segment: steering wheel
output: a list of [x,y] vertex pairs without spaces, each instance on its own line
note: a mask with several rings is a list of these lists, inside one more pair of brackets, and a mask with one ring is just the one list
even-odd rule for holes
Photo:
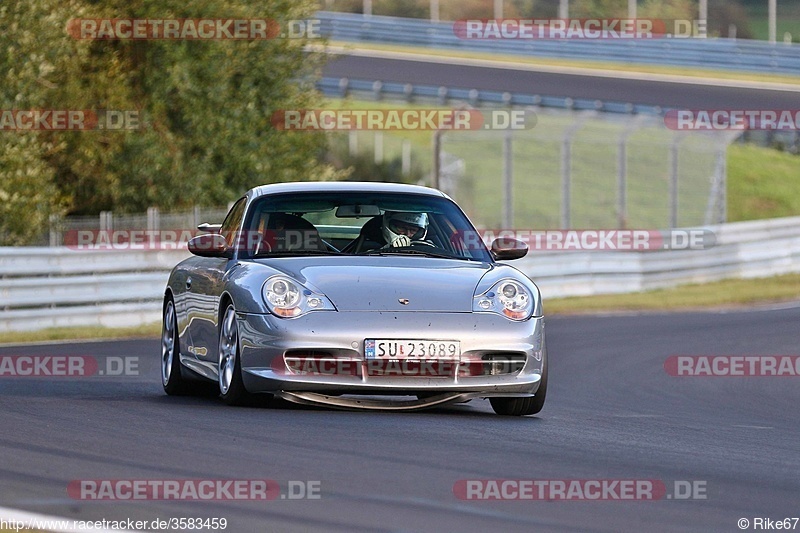
[[416,241],[412,241],[410,246],[413,247],[417,245],[421,245],[429,247],[436,247],[436,245],[429,241],[423,240],[414,240]]

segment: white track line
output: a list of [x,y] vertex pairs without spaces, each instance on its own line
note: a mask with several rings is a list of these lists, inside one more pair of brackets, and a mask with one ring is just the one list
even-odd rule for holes
[[[89,529],[81,529],[69,527],[54,527],[46,528],[42,527],[43,522],[48,522],[52,524],[59,523],[70,522],[74,523],[83,521],[90,522],[96,522],[96,520],[67,518],[46,515],[19,510],[10,508],[0,507],[0,520],[7,522],[18,522],[26,525],[38,523],[36,529],[42,531],[48,531],[56,533],[84,533],[87,531],[91,531],[99,533],[141,533],[143,530],[132,531],[119,529],[112,530],[95,528]],[[6,527],[13,532],[14,527]],[[21,529],[18,531],[26,531],[26,529]]]

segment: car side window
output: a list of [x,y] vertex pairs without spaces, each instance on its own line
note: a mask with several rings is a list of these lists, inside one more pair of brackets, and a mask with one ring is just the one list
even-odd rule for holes
[[226,240],[228,247],[231,248],[235,245],[238,233],[241,227],[246,204],[246,198],[240,198],[231,209],[221,227],[220,233]]

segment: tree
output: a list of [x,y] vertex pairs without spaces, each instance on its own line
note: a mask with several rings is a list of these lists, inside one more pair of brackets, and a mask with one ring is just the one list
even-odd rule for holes
[[320,95],[312,88],[322,55],[303,51],[310,39],[232,40],[79,40],[67,34],[70,19],[95,18],[168,19],[180,18],[275,19],[284,29],[288,20],[308,18],[317,7],[313,0],[204,0],[192,3],[181,0],[13,0],[0,5],[0,66],[7,76],[0,90],[0,109],[138,110],[141,129],[126,131],[0,131],[0,198],[17,198],[1,207],[0,244],[19,243],[29,237],[11,220],[28,218],[30,224],[41,224],[51,213],[94,214],[101,210],[139,211],[154,204],[165,209],[226,203],[254,185],[276,181],[322,179],[330,176],[332,170],[315,157],[326,141],[322,133],[278,131],[269,122],[275,110],[318,107]]

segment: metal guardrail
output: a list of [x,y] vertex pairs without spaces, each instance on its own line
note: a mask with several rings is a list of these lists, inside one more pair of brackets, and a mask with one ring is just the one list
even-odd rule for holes
[[[129,251],[79,251],[62,248],[0,248],[0,331],[25,330],[83,325],[130,326],[159,320],[164,289],[170,268],[189,254],[185,250]],[[533,278],[539,286],[545,299],[555,297],[632,292],[728,278],[750,278],[800,272],[800,217],[732,223],[704,228],[715,232],[717,245],[710,249],[699,251],[607,252],[532,252],[524,259],[514,262],[515,266]]]
[[536,106],[580,111],[588,110],[612,113],[663,115],[667,109],[657,106],[590,99],[580,99],[524,93],[516,93],[416,84],[409,84],[342,78],[323,77],[316,85],[318,90],[329,97],[345,97],[352,93],[369,95],[376,100],[386,96],[411,100],[417,99],[430,100],[436,99],[443,105],[452,100],[468,102],[473,105],[484,104],[496,104],[516,106]]
[[337,41],[408,45],[487,53],[521,55],[537,57],[575,59],[636,64],[682,66],[695,68],[765,72],[795,76],[800,72],[800,44],[771,44],[760,41],[721,38],[649,39],[604,39],[582,40],[574,39],[552,40],[545,39],[527,40],[479,40],[458,38],[453,29],[453,22],[431,22],[427,20],[330,12],[320,11],[314,17],[320,20],[321,35]]

